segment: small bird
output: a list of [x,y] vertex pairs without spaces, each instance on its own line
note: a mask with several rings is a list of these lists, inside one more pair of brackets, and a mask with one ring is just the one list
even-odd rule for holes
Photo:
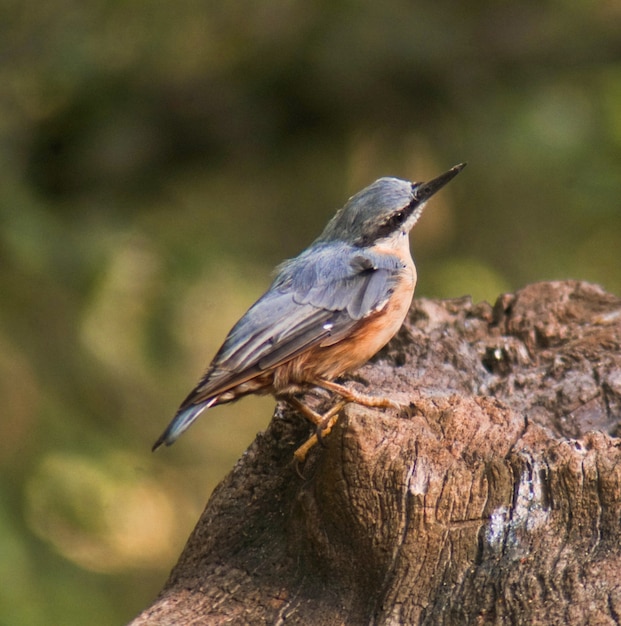
[[[412,301],[417,275],[410,251],[408,234],[421,215],[426,202],[466,166],[463,162],[425,184],[389,177],[381,178],[351,197],[329,222],[319,237],[298,256],[278,266],[271,286],[233,327],[199,383],[182,403],[172,421],[153,446],[153,451],[163,444],[170,445],[190,426],[205,409],[254,393],[270,393],[294,406],[320,429],[347,402],[379,407],[396,407],[390,399],[362,394],[333,380],[361,366],[385,345],[401,327]],[[317,386],[342,398],[335,408],[323,417],[308,407],[299,397]]]

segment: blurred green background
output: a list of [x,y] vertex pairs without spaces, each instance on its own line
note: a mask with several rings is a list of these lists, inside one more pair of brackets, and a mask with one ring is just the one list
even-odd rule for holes
[[419,271],[418,296],[487,299],[537,280],[576,278],[598,282],[612,292],[621,293],[621,4],[616,0],[540,0],[528,2],[376,2],[261,2],[5,0],[0,7],[0,388],[4,406],[0,442],[0,625],[123,624],[150,602],[163,583],[212,490],[271,416],[273,400],[250,397],[235,405],[215,409],[173,447],[151,455],[150,448],[235,321],[269,283],[271,267],[307,246],[347,197],[383,174],[424,181],[465,160],[470,166],[433,201],[411,237]]

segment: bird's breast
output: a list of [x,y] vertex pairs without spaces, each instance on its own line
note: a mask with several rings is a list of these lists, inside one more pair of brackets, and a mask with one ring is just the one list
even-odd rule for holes
[[416,282],[416,270],[408,250],[407,258],[402,258],[405,267],[400,274],[393,292],[382,307],[361,320],[358,326],[352,334],[350,348],[354,353],[352,360],[354,361],[346,371],[362,365],[388,343],[401,327],[411,305]]
[[295,381],[300,383],[319,378],[332,379],[357,368],[365,363],[390,341],[400,328],[410,308],[416,282],[416,270],[408,250],[407,258],[402,259],[404,266],[398,277],[395,288],[385,302],[374,311],[357,322],[348,335],[338,342],[330,345],[314,347],[278,368],[275,374],[275,387],[285,387],[287,383]]

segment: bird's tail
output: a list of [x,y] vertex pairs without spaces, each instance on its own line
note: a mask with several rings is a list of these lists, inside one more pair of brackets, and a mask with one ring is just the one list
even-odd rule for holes
[[153,445],[152,451],[154,451],[162,445],[171,446],[184,431],[188,429],[191,424],[198,418],[202,411],[212,406],[217,402],[217,396],[207,401],[180,409],[166,429]]

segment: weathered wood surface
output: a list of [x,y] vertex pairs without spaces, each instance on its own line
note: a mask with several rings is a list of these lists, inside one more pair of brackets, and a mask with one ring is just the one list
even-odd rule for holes
[[523,624],[618,624],[621,620],[621,450],[616,436],[621,412],[621,301],[593,285],[577,282],[532,284],[514,295],[501,296],[494,307],[465,299],[448,301],[415,300],[408,323],[381,354],[358,372],[367,392],[387,394],[412,404],[408,411],[383,411],[348,405],[325,446],[312,449],[300,479],[292,463],[293,450],[310,434],[307,422],[280,404],[267,430],[259,436],[214,493],[160,596],[133,624]]

